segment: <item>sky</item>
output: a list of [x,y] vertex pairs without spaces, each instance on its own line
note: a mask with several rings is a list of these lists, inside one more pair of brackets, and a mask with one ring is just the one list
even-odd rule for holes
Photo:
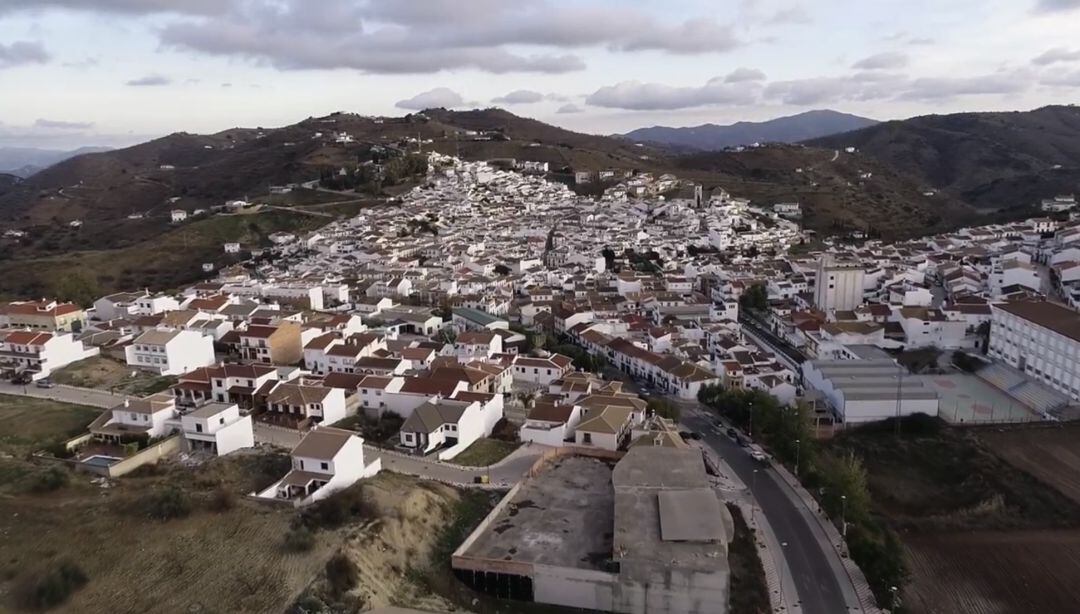
[[471,108],[495,106],[577,131],[608,134],[645,126],[758,121],[812,109],[829,108],[882,120],[961,111],[1023,110],[1078,101],[1080,89],[1080,0],[533,0],[527,3],[510,0],[0,0],[0,145],[64,149],[87,145],[122,146],[178,131],[209,133],[233,127],[279,126],[341,110],[373,115],[399,115],[428,107]]

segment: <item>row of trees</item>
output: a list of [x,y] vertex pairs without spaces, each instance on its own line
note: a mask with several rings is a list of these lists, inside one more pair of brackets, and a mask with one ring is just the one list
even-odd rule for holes
[[891,607],[896,596],[891,588],[900,586],[906,576],[902,547],[897,537],[881,520],[874,516],[866,469],[861,459],[853,453],[835,454],[815,440],[812,411],[804,405],[785,407],[767,393],[750,390],[725,390],[719,386],[706,386],[699,392],[698,399],[767,446],[776,459],[793,470],[807,490],[815,494],[822,508],[844,533],[851,557],[863,571],[880,605]]

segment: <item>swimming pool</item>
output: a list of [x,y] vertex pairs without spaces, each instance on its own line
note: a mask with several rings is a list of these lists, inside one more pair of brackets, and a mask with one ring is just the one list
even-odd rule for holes
[[81,463],[92,466],[103,467],[109,467],[122,458],[104,455],[94,455],[82,460]]

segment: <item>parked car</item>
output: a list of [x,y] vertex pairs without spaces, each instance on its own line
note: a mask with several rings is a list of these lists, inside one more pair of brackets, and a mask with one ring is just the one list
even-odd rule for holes
[[730,438],[734,440],[738,440],[738,435],[737,431],[733,428],[730,427],[726,429],[726,435]]
[[14,375],[14,377],[9,381],[13,384],[18,385],[25,385],[31,383],[32,379],[30,375],[25,373]]
[[755,460],[759,462],[764,462],[768,460],[768,456],[761,447],[756,444],[752,444],[747,447],[748,454]]
[[39,388],[53,388],[57,385],[54,382],[47,378],[44,378],[37,381],[35,385]]
[[689,434],[691,439],[694,440],[701,440],[703,435],[699,432],[690,432]]
[[745,447],[749,444],[748,440],[741,435],[736,433],[734,437],[735,443],[741,447]]

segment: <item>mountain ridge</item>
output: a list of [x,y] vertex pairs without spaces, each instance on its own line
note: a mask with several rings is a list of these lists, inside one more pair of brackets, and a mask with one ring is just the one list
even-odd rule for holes
[[633,130],[621,136],[630,139],[664,146],[702,151],[711,151],[766,142],[793,143],[865,127],[876,124],[876,120],[826,109],[819,109],[759,122],[741,121],[725,125],[709,123],[696,126],[682,127],[655,126]]

